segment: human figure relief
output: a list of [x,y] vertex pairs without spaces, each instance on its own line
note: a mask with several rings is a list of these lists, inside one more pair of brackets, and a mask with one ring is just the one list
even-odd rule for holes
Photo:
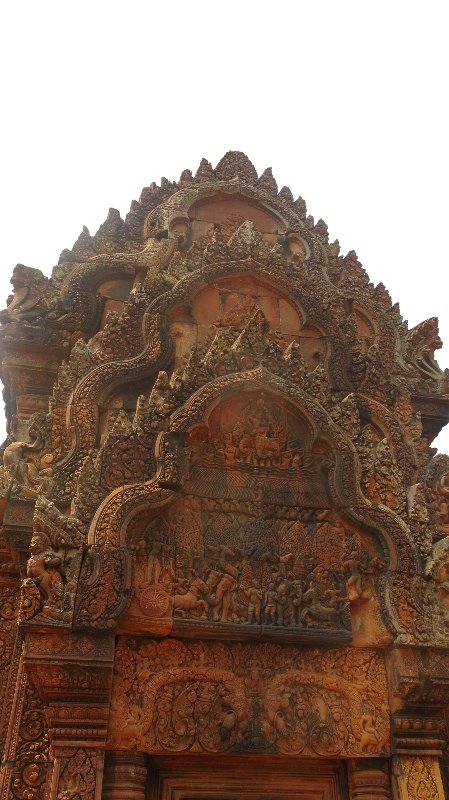
[[378,752],[380,743],[380,737],[376,727],[376,717],[374,712],[367,712],[362,715],[361,722],[361,728],[362,732],[360,740],[360,747],[363,752]]
[[29,430],[30,442],[26,442],[14,440],[6,446],[3,456],[3,473],[4,479],[9,479],[13,486],[13,490],[23,486],[32,491],[37,491],[41,488],[44,478],[40,478],[32,457],[33,454],[42,451],[44,444],[44,438],[42,433],[37,424],[33,422],[30,426]]
[[62,571],[62,558],[50,548],[44,537],[38,535],[34,535],[30,543],[29,549],[32,555],[27,563],[27,578],[32,579],[37,586],[41,596],[42,606],[57,606],[61,601],[64,588],[64,581]]
[[153,539],[148,547],[150,547],[147,565],[147,579],[148,583],[154,584],[158,583],[162,568],[162,558],[164,543],[157,539]]
[[299,626],[301,623],[301,611],[303,596],[303,583],[299,580],[293,580],[291,588],[291,613],[290,624]]
[[213,621],[231,622],[235,621],[236,611],[235,591],[239,585],[237,579],[239,574],[237,569],[228,564],[217,585],[214,593],[208,597],[209,603],[213,610]]
[[261,608],[263,595],[262,590],[258,587],[250,587],[243,592],[248,601],[247,616],[247,624],[260,624],[261,620]]
[[329,584],[325,570],[319,566],[312,571],[309,581],[308,587],[303,596],[303,607],[300,618],[303,625],[323,625],[326,627],[331,627],[342,624],[341,611],[341,604],[344,598],[339,587]]
[[267,625],[271,625],[276,623],[276,612],[277,596],[276,587],[274,582],[270,582],[267,589],[264,594],[264,623]]
[[279,626],[283,626],[286,622],[286,618],[288,610],[289,598],[289,586],[287,582],[283,581],[277,586],[276,609],[276,624]]

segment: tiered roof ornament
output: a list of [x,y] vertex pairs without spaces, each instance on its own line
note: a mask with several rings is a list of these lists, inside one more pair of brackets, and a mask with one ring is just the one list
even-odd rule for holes
[[[178,746],[176,728],[163,736],[157,722],[163,671],[179,660],[192,681],[221,683],[233,715],[223,718],[221,740],[202,695],[204,732],[200,735],[195,702],[191,709],[192,750],[239,750],[293,753],[299,736],[305,755],[389,756],[392,715],[412,701],[400,682],[393,687],[384,660],[384,648],[440,648],[442,659],[449,645],[449,457],[436,455],[430,443],[449,418],[449,374],[438,367],[434,353],[441,345],[435,318],[409,329],[382,283],[373,287],[354,251],[341,255],[338,241],[329,243],[327,224],[308,215],[304,200],[277,185],[270,168],[259,175],[245,154],[229,151],[214,168],[203,159],[195,176],[186,169],[177,183],[164,179],[144,189],[124,220],[114,208],[93,237],[85,227],[71,250],[64,250],[50,278],[20,263],[13,271],[13,293],[2,316],[3,375],[8,426],[0,482],[6,562],[12,576],[23,561],[18,621],[28,639],[27,668],[45,703],[65,703],[65,678],[50,684],[33,644],[41,636],[85,637],[120,633],[119,649],[110,661],[109,692],[115,663],[109,749],[135,747],[145,753],[173,752]],[[288,734],[273,722],[282,705],[270,647],[280,647],[278,662],[289,675],[289,693],[309,691],[309,703],[336,711],[331,654],[316,663],[318,684],[293,672],[297,644],[346,652],[350,671],[359,670],[360,684],[348,690],[342,724],[329,723],[330,751],[315,732]],[[250,705],[234,672],[248,669],[249,650],[236,655],[237,641],[249,643],[271,662],[261,696]],[[147,695],[128,680],[129,669],[138,675],[144,659],[152,675]],[[192,636],[205,642],[203,655],[189,650]],[[398,695],[397,709],[388,711],[387,686]],[[359,647],[370,657],[364,680]],[[92,673],[106,667],[97,655],[89,666]],[[228,678],[219,678],[219,659],[226,659]],[[441,662],[431,677],[440,692]],[[413,656],[413,676],[423,665]],[[88,702],[80,687],[77,703]]]

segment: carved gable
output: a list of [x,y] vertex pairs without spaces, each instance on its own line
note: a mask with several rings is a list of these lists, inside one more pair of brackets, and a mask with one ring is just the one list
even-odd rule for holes
[[[188,754],[215,754],[216,777],[224,772],[222,758],[281,759],[285,775],[305,775],[309,758],[320,760],[325,796],[345,797],[344,759],[350,760],[350,786],[354,797],[389,796],[384,758],[401,758],[393,779],[403,787],[397,797],[440,796],[441,775],[432,760],[445,750],[449,633],[449,457],[435,455],[431,441],[449,418],[449,380],[434,358],[441,343],[435,318],[409,330],[382,283],[374,288],[354,252],[341,256],[338,241],[330,243],[326,224],[307,215],[305,201],[278,187],[269,169],[259,176],[244,153],[227,153],[214,170],[204,159],[195,175],[185,170],[179,181],[146,187],[124,221],[113,208],[94,237],[85,228],[72,249],[64,251],[50,278],[19,264],[12,275],[13,293],[0,319],[8,431],[0,473],[2,641],[9,660],[0,670],[7,783],[17,779],[12,795],[21,800],[51,798],[100,798],[105,753],[105,799],[134,790],[144,797],[146,754],[155,758],[154,800],[177,772],[170,758],[185,752],[186,773],[198,778]],[[26,720],[23,702],[37,690],[36,719],[45,720],[26,745],[13,718]],[[19,626],[11,625],[17,605]]]

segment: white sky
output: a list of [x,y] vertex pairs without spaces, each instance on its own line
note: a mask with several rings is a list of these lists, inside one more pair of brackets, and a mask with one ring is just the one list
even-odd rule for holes
[[[228,149],[245,150],[259,172],[271,165],[280,188],[284,183],[306,199],[309,213],[328,222],[331,239],[339,238],[343,252],[354,248],[374,283],[383,281],[411,326],[430,316],[439,316],[442,339],[448,344],[438,357],[441,367],[449,366],[448,261],[446,246],[449,174],[447,2],[311,0],[178,2],[128,2],[23,0],[4,4],[0,22],[2,136],[0,186],[2,232],[0,256],[1,300],[10,293],[9,278],[17,261],[49,272],[64,247],[71,247],[85,223],[93,234],[112,205],[125,214],[143,186],[163,176],[176,180],[184,168],[196,169],[203,155],[214,165]],[[449,452],[449,431],[435,441],[442,451]]]

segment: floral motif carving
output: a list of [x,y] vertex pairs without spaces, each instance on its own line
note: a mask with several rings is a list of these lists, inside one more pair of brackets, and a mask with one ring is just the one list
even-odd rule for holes
[[69,750],[65,755],[63,766],[60,770],[57,796],[57,800],[94,800],[95,796],[96,780],[96,756],[95,752],[91,753],[85,748]]
[[425,759],[415,756],[407,765],[407,788],[409,800],[439,800],[440,796],[436,783],[428,764]]
[[99,628],[109,628],[114,626],[117,618],[127,602],[128,568],[128,556],[125,549],[109,546],[100,551],[97,547],[90,548],[86,554],[81,569],[75,607],[75,627],[80,628],[86,627]]
[[259,751],[327,756],[388,752],[388,714],[382,698],[386,680],[382,657],[373,651],[342,650],[338,652],[306,651],[272,645],[247,645],[199,642],[185,643],[167,640],[163,641],[120,639],[116,657],[109,745],[124,748],[137,747],[151,753],[194,751],[218,752],[229,751]]
[[13,757],[14,766],[10,780],[10,795],[15,800],[44,800],[44,792],[51,773],[51,765],[50,742],[42,704],[32,683],[27,681],[25,687],[21,715]]
[[10,672],[15,659],[17,632],[17,617],[18,595],[16,586],[0,585],[0,716],[5,722],[0,733],[0,747],[2,750],[5,734],[6,713],[11,703],[11,698],[8,698],[8,683],[10,679]]

